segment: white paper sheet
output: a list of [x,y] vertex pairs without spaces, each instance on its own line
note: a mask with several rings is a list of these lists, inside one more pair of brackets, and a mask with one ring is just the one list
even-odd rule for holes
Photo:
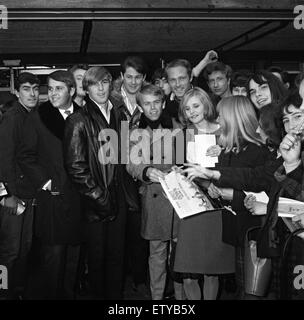
[[201,194],[201,192],[195,184],[186,179],[186,177],[179,173],[173,171],[165,176],[165,179],[159,179],[164,191],[179,217],[183,218],[205,211],[214,209],[208,199],[203,200],[203,199],[197,197],[197,193]]
[[216,145],[216,136],[211,134],[198,134],[200,135],[195,135],[195,139],[194,143],[193,141],[188,142],[187,147],[187,161],[193,163],[197,163],[204,167],[214,167],[215,165],[218,161],[218,157],[216,157],[206,156],[207,149],[212,146]]
[[269,198],[265,192],[264,191],[262,192],[257,193],[244,191],[245,194],[247,195],[251,194],[256,197],[256,201],[259,202],[266,204],[268,204]]

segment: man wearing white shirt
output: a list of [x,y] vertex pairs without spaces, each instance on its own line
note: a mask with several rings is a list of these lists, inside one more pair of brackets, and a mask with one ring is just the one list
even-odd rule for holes
[[[96,299],[122,299],[124,254],[126,214],[123,173],[124,167],[119,163],[120,153],[120,128],[121,120],[125,119],[119,109],[119,101],[109,96],[112,84],[112,77],[108,70],[102,67],[91,67],[85,74],[83,80],[83,87],[87,94],[87,100],[85,106],[80,110],[67,118],[64,142],[64,159],[68,174],[81,195],[85,206],[85,239],[88,256],[88,270],[89,290],[92,297]],[[111,145],[116,161],[102,161],[110,155],[105,147]],[[109,140],[103,133],[111,131],[118,139]]]
[[60,70],[50,74],[48,78],[48,101],[42,104],[36,111],[31,113],[26,120],[23,129],[22,140],[20,146],[20,165],[26,177],[30,179],[37,192],[37,203],[35,221],[35,236],[41,247],[39,254],[41,263],[32,277],[28,294],[28,299],[74,299],[74,288],[78,259],[81,228],[81,209],[80,196],[70,181],[64,166],[62,145],[65,127],[65,121],[69,114],[81,109],[72,103],[76,86],[73,76],[70,72]]

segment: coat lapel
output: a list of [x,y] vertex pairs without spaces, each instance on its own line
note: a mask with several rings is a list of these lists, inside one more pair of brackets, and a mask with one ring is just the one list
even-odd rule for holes
[[[65,122],[65,121],[60,112],[57,108],[53,107],[53,105],[48,101],[47,101],[38,108],[38,112],[41,120],[48,130],[55,136],[60,140],[62,141],[64,136]],[[79,107],[73,103],[74,109],[73,111],[75,112],[81,108]]]

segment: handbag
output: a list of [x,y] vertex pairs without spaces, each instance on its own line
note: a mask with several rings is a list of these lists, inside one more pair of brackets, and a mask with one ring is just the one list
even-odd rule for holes
[[[283,248],[280,263],[280,300],[290,300],[303,299],[303,290],[295,290],[293,281],[296,276],[293,272],[293,268],[297,265],[304,265],[304,254],[302,253],[304,248],[304,244],[303,239],[296,237],[300,234],[304,232],[304,227],[298,227],[300,228],[291,232],[286,239]],[[292,252],[291,242],[297,238],[297,245],[301,247],[295,252]]]
[[[271,258],[261,258],[257,256],[257,243],[256,239],[257,231],[260,227],[254,227],[247,230],[245,238],[245,244],[244,265],[245,287],[245,293],[257,296],[265,296],[270,283],[272,267],[271,266]],[[254,234],[253,231],[256,231]]]

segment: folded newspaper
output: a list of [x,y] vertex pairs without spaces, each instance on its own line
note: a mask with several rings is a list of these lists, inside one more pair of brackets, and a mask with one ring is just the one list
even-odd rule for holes
[[4,196],[8,194],[4,184],[1,182],[0,183],[0,197]]
[[211,202],[208,198],[206,194],[199,189],[196,184],[187,180],[185,176],[178,172],[173,171],[166,175],[164,179],[160,179],[160,182],[165,193],[174,208],[176,212],[180,218],[184,218],[206,211],[218,210]]
[[292,199],[281,197],[280,196],[278,203],[278,215],[281,217],[292,217],[296,215],[304,213],[304,202],[299,201]]
[[[281,197],[280,196],[278,203],[278,216],[282,218],[285,224],[290,231],[291,232],[298,230],[304,227],[301,221],[293,221],[292,218],[293,217],[304,213],[304,202],[299,201],[292,199]],[[298,237],[304,239],[304,232],[298,234]]]

